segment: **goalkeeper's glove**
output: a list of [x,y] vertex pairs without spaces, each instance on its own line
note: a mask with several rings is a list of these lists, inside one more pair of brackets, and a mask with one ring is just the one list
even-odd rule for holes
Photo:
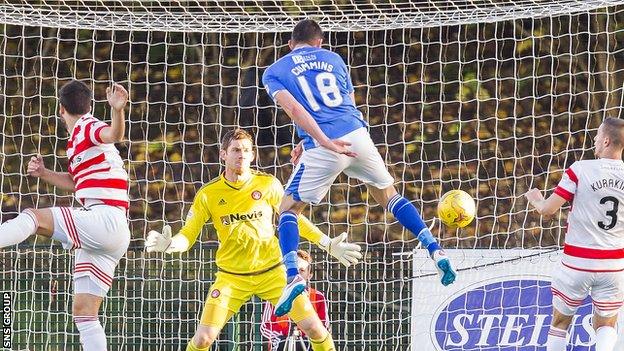
[[345,232],[333,238],[323,234],[318,246],[327,252],[345,266],[349,267],[356,264],[362,258],[361,247],[357,244],[346,242],[347,237],[347,233]]
[[165,225],[163,228],[162,233],[152,230],[148,234],[148,236],[145,242],[145,247],[147,252],[163,252],[167,253],[182,252],[187,250],[189,245],[188,239],[183,234],[178,234],[172,237],[170,225]]

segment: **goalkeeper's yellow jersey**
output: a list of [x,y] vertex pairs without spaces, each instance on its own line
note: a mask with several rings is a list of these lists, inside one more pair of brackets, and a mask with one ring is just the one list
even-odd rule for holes
[[[223,174],[204,185],[197,193],[183,227],[180,231],[189,241],[189,248],[195,242],[206,222],[211,221],[216,229],[219,242],[216,258],[217,267],[227,272],[244,274],[263,271],[280,263],[282,258],[274,223],[274,211],[277,212],[284,192],[283,186],[278,179],[271,175],[253,170],[252,175],[247,181],[234,183],[226,180]],[[299,216],[299,227],[301,236],[316,244],[321,240],[322,232],[303,216]]]

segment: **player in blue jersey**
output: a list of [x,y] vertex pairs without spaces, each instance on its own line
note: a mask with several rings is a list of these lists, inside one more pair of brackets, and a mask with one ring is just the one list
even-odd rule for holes
[[354,90],[347,66],[338,54],[322,48],[323,33],[319,25],[313,20],[302,20],[294,27],[289,45],[291,52],[269,66],[263,75],[263,84],[272,98],[292,119],[301,138],[303,151],[286,187],[285,195],[281,202],[278,232],[280,244],[286,267],[288,284],[276,306],[276,315],[281,316],[288,312],[295,297],[305,289],[305,280],[297,273],[297,253],[299,238],[297,216],[308,203],[317,204],[322,200],[337,176],[342,172],[363,182],[375,200],[394,214],[398,221],[416,236],[427,249],[440,274],[442,285],[449,285],[455,280],[456,274],[444,252],[425,224],[415,206],[395,190],[393,179],[367,131],[367,124],[355,105]]

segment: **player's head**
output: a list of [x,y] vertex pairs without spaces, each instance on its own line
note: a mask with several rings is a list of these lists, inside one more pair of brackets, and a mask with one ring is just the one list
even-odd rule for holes
[[291,38],[288,43],[291,50],[297,46],[301,44],[305,44],[316,47],[321,47],[323,40],[323,32],[321,28],[317,22],[308,18],[297,23],[293,29]]
[[624,148],[624,120],[610,117],[603,121],[599,128],[596,136],[594,139],[595,150],[594,151],[597,158],[621,158],[622,151]]
[[298,267],[299,273],[305,280],[309,282],[312,276],[312,272],[311,267],[312,260],[311,256],[307,251],[303,250],[297,250],[298,261],[297,265]]
[[90,112],[93,96],[91,91],[87,85],[77,80],[72,80],[64,85],[59,91],[58,96],[60,106],[59,111],[62,117],[74,116],[75,117],[80,117],[85,114]]
[[222,139],[221,144],[220,157],[225,163],[225,167],[239,175],[249,171],[251,164],[255,157],[255,153],[253,145],[253,138],[249,133],[242,129],[236,128],[225,133]]

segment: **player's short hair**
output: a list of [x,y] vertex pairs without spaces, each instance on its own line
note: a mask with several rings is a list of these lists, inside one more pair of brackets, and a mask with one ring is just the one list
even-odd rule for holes
[[603,122],[604,127],[604,131],[609,138],[611,142],[615,147],[624,148],[624,120],[618,118],[608,117]]
[[297,252],[297,256],[301,258],[311,264],[313,262],[310,253],[304,250],[298,250]]
[[64,85],[59,91],[58,96],[59,102],[69,114],[76,115],[84,115],[90,111],[93,95],[91,91],[87,85],[77,80],[72,80]]
[[303,42],[308,43],[315,39],[323,39],[323,32],[321,28],[317,22],[311,19],[306,19],[302,20],[296,24],[292,32],[291,41],[298,43]]
[[229,131],[224,134],[221,141],[221,150],[227,150],[232,141],[235,140],[247,139],[251,141],[253,147],[253,138],[251,134],[244,130],[240,128],[236,128]]

